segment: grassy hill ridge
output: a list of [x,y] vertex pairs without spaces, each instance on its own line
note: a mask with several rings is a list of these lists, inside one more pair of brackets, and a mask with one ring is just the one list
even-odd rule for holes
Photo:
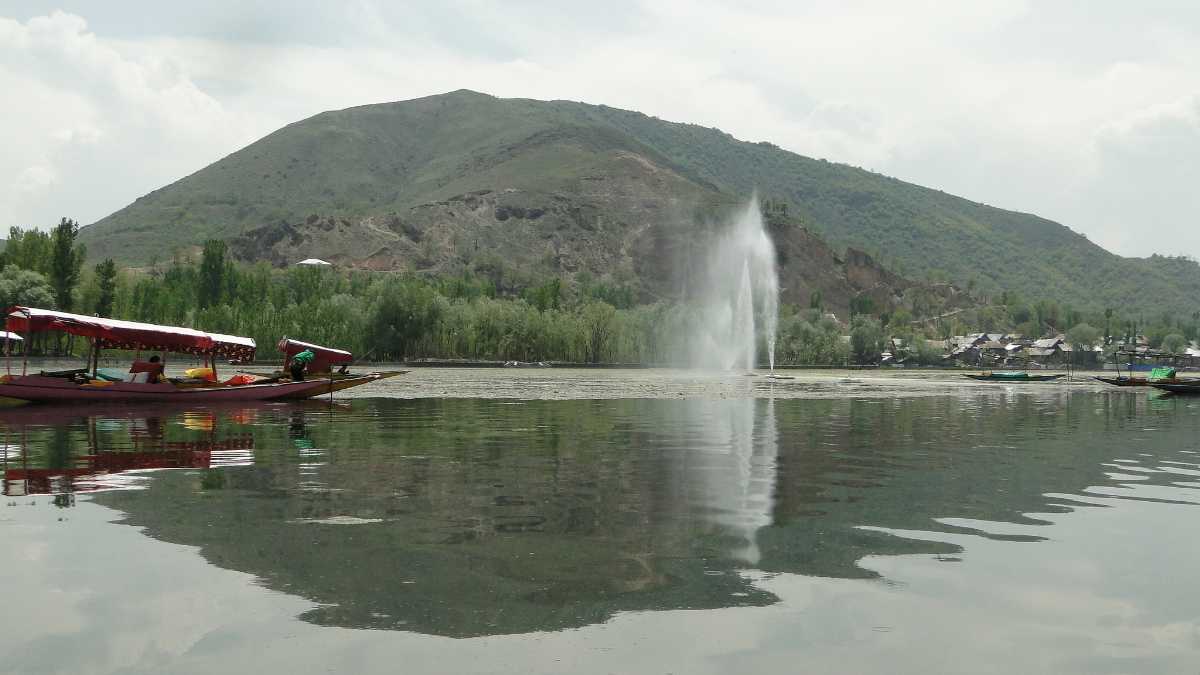
[[[316,256],[338,258],[338,242],[388,230],[408,234],[341,258],[344,263],[426,270],[466,260],[481,241],[503,242],[547,242],[516,263],[544,272],[622,268],[625,275],[639,276],[636,251],[645,259],[657,247],[677,253],[688,223],[714,219],[756,189],[763,197],[785,204],[802,225],[838,248],[860,248],[906,276],[949,280],[987,293],[1016,292],[1028,298],[1050,297],[1084,307],[1153,305],[1189,313],[1200,307],[1200,266],[1190,260],[1167,258],[1131,259],[1113,255],[1064,226],[1032,215],[1003,210],[849,166],[804,157],[765,143],[742,142],[716,129],[659,120],[640,113],[574,102],[500,99],[466,90],[414,100],[329,111],[287,126],[193,174],[141,198],[81,232],[92,256],[139,262],[167,256],[172,247],[194,245],[211,236],[234,239],[265,227],[298,226],[330,218],[349,224],[342,237],[324,236]],[[490,212],[449,208],[450,201],[481,191],[494,196]],[[552,220],[498,219],[507,209],[558,214]],[[671,243],[655,242],[653,231],[664,227],[673,231]],[[546,259],[569,252],[557,267]],[[586,256],[588,248],[614,248]]]

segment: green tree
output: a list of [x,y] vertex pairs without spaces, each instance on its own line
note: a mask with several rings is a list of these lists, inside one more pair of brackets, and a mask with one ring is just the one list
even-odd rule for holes
[[1032,307],[1028,305],[1019,303],[1009,305],[1009,310],[1010,322],[1014,325],[1018,325],[1026,324],[1036,326],[1034,329],[1025,329],[1024,332],[1028,335],[1035,336],[1041,333],[1041,327],[1035,320],[1035,313]]
[[901,307],[891,314],[887,325],[891,328],[894,327],[894,331],[899,332],[906,332],[910,330],[913,322],[913,317],[911,313],[908,309]]
[[799,364],[839,364],[844,361],[844,355],[838,352],[837,347],[841,344],[837,332],[836,323],[822,319],[819,310],[812,308],[806,311],[788,316],[782,316],[779,324],[777,342],[777,362]]
[[858,315],[851,322],[851,354],[856,363],[877,363],[884,348],[885,337],[879,321],[870,316]]
[[95,314],[106,318],[112,316],[116,293],[117,271],[115,263],[112,259],[107,259],[95,266],[96,282],[99,292],[95,307]]
[[588,363],[599,363],[606,353],[613,333],[616,310],[612,305],[602,301],[594,301],[585,306],[581,312],[584,333],[586,337],[587,359]]
[[1073,347],[1077,349],[1081,348],[1090,349],[1095,346],[1100,337],[1100,331],[1086,323],[1079,323],[1073,327],[1067,332],[1066,337],[1067,342]]
[[417,341],[433,332],[443,312],[443,304],[437,301],[444,299],[426,285],[415,281],[403,281],[385,284],[381,289],[369,319],[368,334],[375,358],[384,359],[397,358],[402,360],[412,356]]
[[1144,330],[1145,336],[1150,346],[1154,348],[1161,348],[1163,341],[1167,335],[1175,332],[1172,327],[1161,323],[1155,323]]
[[875,304],[873,298],[864,294],[860,294],[851,299],[850,304],[850,314],[852,318],[861,315],[865,315],[873,313],[875,308]]
[[73,292],[79,281],[83,262],[86,252],[84,246],[76,244],[79,227],[77,222],[63,217],[51,233],[50,282],[53,289],[55,302],[58,309],[69,312],[74,308]]
[[1167,335],[1163,338],[1161,347],[1162,351],[1172,354],[1178,354],[1183,352],[1188,345],[1188,341],[1184,335],[1177,333],[1172,333]]
[[528,288],[522,293],[522,297],[541,312],[552,309],[559,309],[562,285],[560,278],[556,278],[539,286]]
[[1058,330],[1061,323],[1061,309],[1058,303],[1052,300],[1043,299],[1037,301],[1034,306],[1034,310],[1038,323],[1043,327]]
[[45,307],[53,304],[54,291],[43,274],[11,266],[5,268],[0,274],[0,302],[6,307],[14,305],[20,305],[36,307]]
[[225,295],[226,285],[226,258],[227,246],[225,242],[217,239],[210,239],[204,243],[197,287],[197,305],[201,310],[222,303]]
[[0,267],[11,265],[44,274],[49,274],[51,254],[51,241],[49,233],[39,230],[24,230],[18,227],[11,227],[4,251],[0,256]]
[[921,337],[915,337],[910,348],[910,354],[912,359],[916,361],[919,365],[936,365],[942,363],[944,359],[943,349],[938,345]]

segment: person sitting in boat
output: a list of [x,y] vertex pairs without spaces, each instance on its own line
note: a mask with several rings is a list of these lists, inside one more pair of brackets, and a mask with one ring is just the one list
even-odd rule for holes
[[129,372],[132,374],[131,382],[159,383],[163,380],[164,365],[158,355],[153,355],[147,362],[135,361],[132,365]]
[[291,357],[290,368],[291,377],[293,381],[303,381],[306,369],[315,357],[315,353],[307,348]]

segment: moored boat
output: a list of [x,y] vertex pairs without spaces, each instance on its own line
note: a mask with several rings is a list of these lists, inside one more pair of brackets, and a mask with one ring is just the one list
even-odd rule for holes
[[1186,379],[1179,379],[1169,382],[1151,382],[1149,386],[1165,391],[1176,394],[1200,394],[1200,378],[1188,378]]
[[1168,384],[1179,382],[1175,367],[1155,367],[1146,378],[1132,375],[1122,375],[1118,372],[1117,377],[1097,376],[1094,379],[1105,383],[1123,387],[1136,386],[1150,386],[1157,383]]
[[964,374],[964,376],[975,380],[995,382],[1023,383],[1028,382],[1040,382],[1056,380],[1065,376],[1064,374],[1032,374],[1022,371],[994,371],[975,374]]
[[1124,387],[1143,386],[1149,386],[1150,382],[1148,378],[1143,377],[1121,376],[1112,377],[1102,376],[1095,376],[1094,379],[1111,385]]
[[[345,367],[334,373],[331,367],[335,362],[347,366],[352,357],[348,352],[293,341],[287,346],[307,348],[326,357],[318,367],[330,366],[329,372],[311,372],[308,378],[296,380],[283,376],[265,377],[242,374],[223,382],[217,379],[216,359],[220,357],[245,363],[253,360],[257,345],[253,339],[180,328],[94,317],[14,305],[6,311],[6,330],[25,334],[42,331],[57,331],[90,339],[93,345],[87,368],[49,373],[27,374],[27,360],[22,358],[20,374],[14,374],[7,347],[5,372],[0,377],[0,397],[25,402],[70,402],[267,401],[311,398],[402,374],[407,371],[350,374]],[[97,364],[102,349],[118,349],[139,352],[186,353],[201,357],[209,366],[204,378],[169,379],[153,382],[133,371],[126,379],[115,380],[102,374]]]

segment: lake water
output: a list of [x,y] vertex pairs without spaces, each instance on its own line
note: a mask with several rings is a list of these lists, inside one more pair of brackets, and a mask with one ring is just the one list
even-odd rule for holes
[[804,373],[789,381],[656,371],[536,372],[425,370],[337,401],[205,408],[28,408],[0,411],[5,479],[0,524],[4,610],[0,610],[0,673],[783,673],[1197,673],[1200,666],[1200,400],[1091,385],[987,385],[944,374],[898,377]]

